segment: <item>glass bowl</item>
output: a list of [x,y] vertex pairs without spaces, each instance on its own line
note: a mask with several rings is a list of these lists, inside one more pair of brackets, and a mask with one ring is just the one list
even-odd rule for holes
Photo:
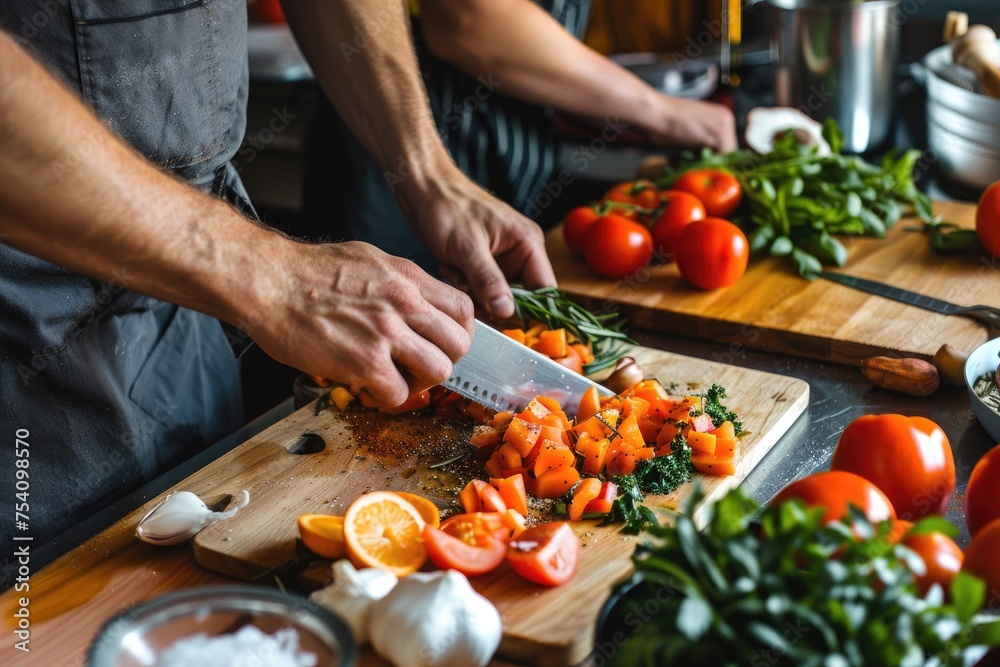
[[1000,338],[996,338],[980,346],[971,353],[965,365],[965,378],[973,408],[976,416],[982,425],[995,441],[1000,442],[1000,414],[992,408],[977,395],[973,388],[978,378],[988,371],[995,371],[1000,363]]
[[[88,653],[88,667],[156,667],[164,653],[180,640],[201,634],[210,637],[232,635],[249,625],[268,635],[273,635],[280,630],[294,629],[298,639],[298,653],[315,655],[314,667],[353,667],[357,659],[357,649],[353,635],[344,623],[330,611],[302,597],[263,587],[247,586],[221,586],[183,590],[152,599],[120,613],[105,624],[91,644]],[[260,665],[274,664],[268,658],[274,655],[276,642],[260,645]]]

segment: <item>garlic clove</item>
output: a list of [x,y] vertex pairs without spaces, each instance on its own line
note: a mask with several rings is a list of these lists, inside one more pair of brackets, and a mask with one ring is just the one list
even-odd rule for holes
[[374,602],[386,596],[398,583],[398,577],[390,572],[376,568],[365,568],[358,571],[348,559],[342,559],[335,562],[332,567],[334,582],[325,588],[315,592],[310,596],[313,601],[329,609],[342,618],[354,634],[359,646],[368,643],[371,611]]
[[221,512],[213,512],[196,494],[186,491],[178,492],[170,495],[152,509],[139,523],[136,529],[136,535],[139,539],[148,543],[164,546],[176,545],[192,537],[204,528],[220,520],[230,518],[249,503],[249,492],[244,489],[242,501]]
[[446,572],[416,573],[405,578],[386,596],[373,605],[369,631],[373,646],[378,653],[398,667],[483,667],[489,662],[499,645],[502,634],[502,621],[496,608],[484,597],[474,591],[465,576],[452,570]]

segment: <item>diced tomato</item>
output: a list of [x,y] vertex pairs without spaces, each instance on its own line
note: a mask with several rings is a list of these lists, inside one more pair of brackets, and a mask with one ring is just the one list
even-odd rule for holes
[[556,499],[562,496],[581,480],[579,472],[574,466],[565,466],[560,468],[549,470],[543,474],[538,476],[535,482],[535,495],[540,498]]
[[470,544],[478,544],[483,540],[493,537],[496,532],[505,527],[502,515],[494,512],[474,512],[455,515],[444,520],[440,526],[441,530]]
[[579,539],[567,522],[553,522],[530,527],[508,545],[507,561],[518,574],[532,582],[546,586],[556,586],[566,583],[575,575],[579,561],[581,546]]
[[429,524],[424,527],[423,538],[428,557],[435,566],[441,569],[454,569],[467,576],[476,576],[490,572],[502,563],[508,551],[508,544],[504,536],[510,532],[505,526],[500,534],[487,540],[482,540],[475,544],[471,544]]
[[468,483],[459,494],[459,502],[466,513],[473,513],[482,511],[482,501],[477,488],[474,482],[478,480],[473,480]]
[[581,481],[574,491],[573,497],[568,509],[568,515],[571,521],[580,521],[584,514],[586,506],[599,495],[602,487],[601,481],[594,477],[588,477]]
[[609,481],[605,481],[602,485],[601,489],[597,497],[589,502],[584,509],[584,513],[601,513],[606,514],[610,512],[614,501],[617,497],[618,490],[617,485]]
[[500,456],[500,450],[496,449],[484,466],[487,472],[493,477],[503,476],[503,468]]
[[519,417],[515,417],[511,422],[504,435],[504,441],[512,444],[522,457],[527,455],[535,444],[540,434],[541,426],[536,423],[530,423]]
[[507,508],[515,510],[522,515],[528,515],[528,506],[527,495],[522,475],[516,475],[498,479],[491,479],[490,484],[497,489]]
[[582,343],[575,343],[570,346],[580,357],[584,365],[594,362],[594,356],[590,347]]
[[565,356],[552,359],[557,363],[578,374],[583,374],[583,370],[584,362],[582,358],[574,347],[571,346],[567,348],[567,353]]
[[513,509],[508,509],[506,513],[502,516],[506,527],[510,529],[512,539],[516,538],[522,534],[527,528],[525,516],[521,513]]
[[543,331],[539,333],[538,340],[532,347],[535,351],[554,359],[565,357],[567,353],[568,342],[565,328],[555,329],[556,330]]
[[507,507],[498,490],[489,484],[481,480],[473,480],[472,483],[480,498],[483,511],[488,512],[495,512],[502,513],[506,512]]
[[716,436],[710,433],[695,431],[691,431],[688,435],[686,439],[692,450],[714,455],[716,450]]
[[584,392],[577,411],[576,420],[580,422],[587,420],[599,411],[600,407],[600,398],[596,387],[592,386]]

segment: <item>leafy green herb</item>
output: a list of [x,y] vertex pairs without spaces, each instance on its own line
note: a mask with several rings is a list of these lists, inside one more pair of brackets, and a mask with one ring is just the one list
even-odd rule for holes
[[551,329],[564,328],[581,342],[590,344],[594,355],[594,361],[584,366],[584,372],[589,374],[615,365],[627,352],[627,346],[636,344],[623,330],[626,321],[617,312],[595,315],[572,301],[562,290],[553,287],[530,290],[516,286],[511,286],[515,304],[515,316],[525,328],[534,320],[541,322]]
[[886,156],[878,166],[867,163],[858,157],[842,155],[843,134],[831,118],[823,125],[823,135],[831,147],[832,154],[820,157],[816,148],[799,145],[791,131],[776,141],[772,151],[762,156],[746,149],[720,155],[707,149],[698,154],[684,153],[678,168],[669,169],[657,185],[668,188],[683,172],[698,168],[720,168],[732,172],[741,183],[744,195],[740,225],[746,230],[752,251],[766,251],[775,256],[789,256],[802,277],[814,278],[824,264],[843,266],[847,258],[847,250],[834,234],[881,236],[903,215],[903,204],[911,205],[922,220],[931,221],[930,200],[916,188],[912,173],[921,152],[914,150]]
[[[707,509],[707,526],[699,533],[692,517],[705,495],[697,488],[684,502],[674,526],[650,525],[651,543],[638,546],[634,555],[635,573],[614,591],[612,615],[627,631],[606,664],[622,667],[648,667],[672,664],[739,666],[773,665],[866,667],[871,665],[958,666],[974,665],[991,646],[1000,644],[1000,618],[978,615],[985,598],[985,584],[965,573],[959,574],[952,583],[950,603],[938,587],[920,598],[911,569],[917,555],[887,539],[891,523],[873,525],[858,510],[842,523],[823,525],[823,509],[807,509],[798,501],[767,507],[760,515],[760,529],[766,538],[759,537],[753,523],[761,507],[738,488]],[[915,531],[939,527],[917,524]]]
[[737,414],[725,406],[721,401],[727,397],[727,390],[722,386],[714,383],[704,394],[695,394],[703,398],[702,412],[709,415],[712,419],[713,423],[716,427],[720,426],[723,422],[728,421],[732,422],[737,436],[743,434],[743,425]]
[[623,523],[622,532],[628,534],[637,534],[659,523],[657,516],[651,509],[643,505],[644,497],[636,478],[631,475],[615,477],[614,481],[618,488],[618,494],[612,506],[611,511],[600,525],[607,525],[613,523]]
[[983,247],[976,231],[962,228],[958,225],[944,220],[939,216],[924,221],[923,225],[907,227],[907,231],[920,231],[926,233],[930,238],[931,247],[936,251],[943,253],[956,253],[981,252]]
[[622,532],[629,534],[636,534],[659,523],[655,512],[643,504],[645,493],[668,494],[691,479],[694,469],[691,459],[691,450],[682,434],[678,433],[671,444],[672,454],[639,461],[631,474],[617,476],[612,480],[618,486],[618,494],[606,519],[601,525],[613,523],[623,523]]

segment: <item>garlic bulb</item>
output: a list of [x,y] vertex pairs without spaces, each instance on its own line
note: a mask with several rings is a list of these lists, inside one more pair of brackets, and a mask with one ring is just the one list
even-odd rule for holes
[[234,505],[224,512],[215,512],[209,509],[196,494],[185,491],[172,494],[157,505],[139,522],[136,532],[138,538],[148,543],[165,546],[178,544],[192,537],[205,527],[223,519],[230,518],[249,503],[250,496],[248,490],[243,490],[243,499],[241,503]]
[[385,597],[374,603],[369,631],[373,646],[378,653],[398,667],[483,667],[490,661],[500,643],[502,628],[500,615],[492,603],[474,591],[465,576],[453,570],[444,572],[416,573],[405,578]]
[[390,572],[376,568],[365,568],[357,571],[348,559],[342,559],[335,562],[332,567],[334,582],[325,588],[315,592],[310,596],[313,601],[328,608],[340,616],[352,630],[359,645],[368,643],[369,624],[373,602],[386,596],[397,584],[398,578]]

